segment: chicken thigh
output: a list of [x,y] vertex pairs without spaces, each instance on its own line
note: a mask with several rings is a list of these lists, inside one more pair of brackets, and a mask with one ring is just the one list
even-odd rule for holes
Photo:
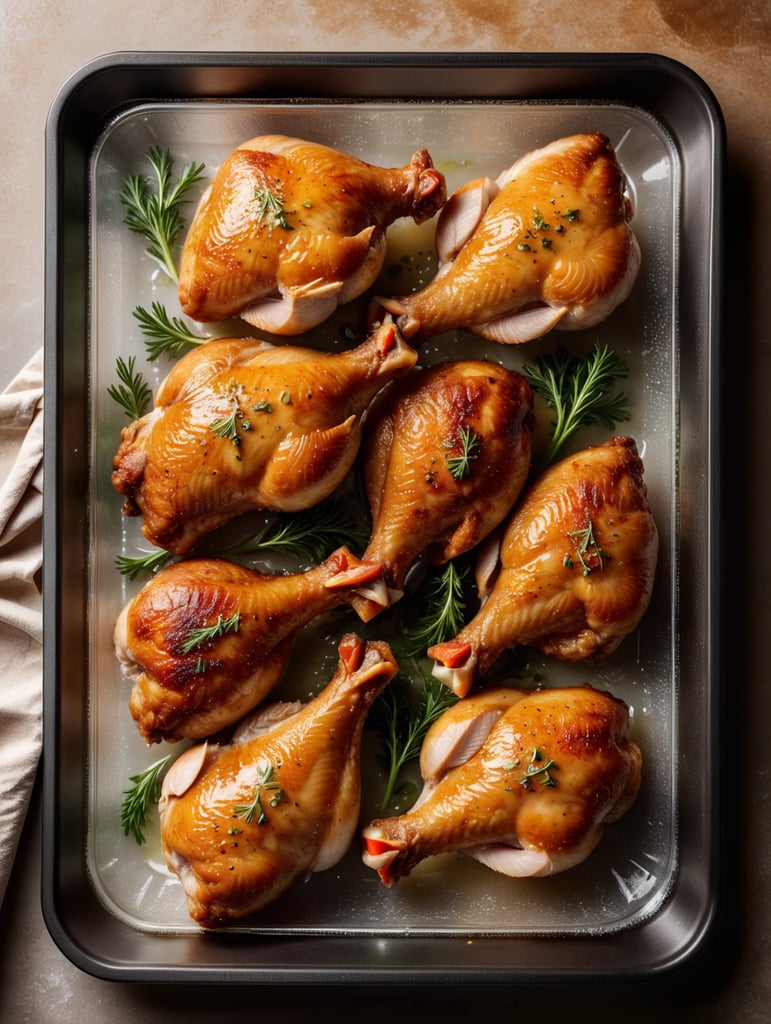
[[[384,577],[394,601],[402,594],[406,573],[422,554],[430,564],[439,565],[471,549],[506,517],[523,487],[530,467],[531,441],[534,424],[532,391],[523,376],[491,362],[469,360],[447,363],[416,371],[384,392],[368,416],[363,449],[365,483],[373,519],[373,530],[364,558],[384,565]],[[355,606],[362,618],[368,618],[364,600],[357,597]],[[377,614],[380,606],[372,605],[370,611]]]
[[220,928],[263,908],[287,890],[295,880],[334,866],[348,849],[358,824],[360,800],[360,746],[363,723],[371,704],[398,670],[386,643],[365,643],[349,634],[340,643],[338,669],[324,690],[311,702],[288,705],[284,721],[281,706],[270,707],[239,729],[229,746],[203,744],[189,748],[174,764],[165,777],[159,805],[162,845],[169,868],[180,877],[192,918],[205,928]]
[[199,321],[215,321],[238,315],[255,326],[275,334],[297,335],[323,322],[338,306],[360,296],[376,279],[386,254],[385,229],[398,218],[410,216],[419,224],[433,216],[446,200],[444,176],[433,167],[429,154],[421,148],[403,168],[380,168],[322,145],[279,135],[267,135],[243,143],[223,163],[201,201],[188,233],[181,258],[179,296],[183,312]]
[[478,613],[454,638],[429,648],[428,655],[435,660],[434,673],[461,696],[466,696],[475,678],[484,674],[504,649],[524,644],[566,661],[597,661],[609,655],[639,623],[650,601],[658,552],[658,532],[648,503],[642,463],[632,438],[613,438],[604,444],[591,447],[552,466],[530,486],[503,529],[496,577]]
[[363,588],[371,601],[382,581],[380,566],[361,561],[341,547],[320,565],[306,572],[272,576],[220,559],[189,559],[161,569],[124,607],[114,629],[116,653],[124,674],[134,682],[129,707],[142,735],[149,743],[209,736],[239,720],[265,698],[282,676],[298,633],[313,618],[351,600]]
[[414,367],[416,355],[391,323],[384,323],[357,348],[335,353],[242,339],[215,339],[188,353],[175,365],[159,389],[154,410],[125,428],[114,460],[113,487],[128,498],[122,510],[128,515],[143,515],[143,532],[149,541],[174,553],[185,553],[207,532],[254,508],[295,512],[315,505],[335,489],[352,466],[360,445],[363,414],[380,387]]
[[428,731],[420,757],[425,786],[415,806],[403,815],[374,821],[363,830],[363,859],[389,887],[425,858],[455,851],[474,858],[492,869],[514,877],[541,876],[563,871],[583,861],[600,841],[604,823],[616,821],[631,807],[640,786],[642,757],[639,747],[629,737],[630,715],[623,701],[585,685],[533,692],[497,689],[471,696],[450,708]]
[[517,344],[542,336],[553,328],[582,329],[597,325],[628,297],[640,267],[640,249],[630,225],[631,207],[624,193],[624,177],[608,138],[600,133],[566,137],[520,158],[495,181],[485,178],[469,182],[450,197],[439,218],[437,229],[438,273],[427,286],[412,294],[381,300],[384,307],[399,317],[400,327],[413,342],[453,329],[464,328],[495,342]]

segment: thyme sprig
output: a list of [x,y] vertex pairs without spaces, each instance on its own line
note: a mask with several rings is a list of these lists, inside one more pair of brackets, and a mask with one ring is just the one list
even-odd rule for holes
[[261,825],[267,823],[268,819],[262,801],[263,793],[272,791],[273,795],[269,802],[269,807],[276,807],[287,797],[277,781],[275,768],[271,762],[265,762],[257,767],[258,785],[251,801],[246,804],[239,804],[234,807],[233,816],[237,818],[242,818],[248,823],[253,823],[256,816],[256,824]]
[[551,438],[541,460],[544,467],[551,464],[570,437],[582,427],[599,423],[612,430],[618,423],[629,418],[629,405],[627,396],[622,392],[610,393],[614,383],[628,375],[628,368],[622,359],[607,346],[596,343],[592,351],[584,358],[571,356],[564,347],[559,347],[553,355],[544,353],[533,363],[523,365],[522,371],[534,391],[542,397],[555,412]]
[[385,811],[397,793],[397,786],[404,767],[419,756],[423,741],[430,727],[458,698],[451,689],[418,667],[415,674],[421,683],[418,697],[414,697],[411,677],[400,672],[374,702],[366,721],[366,726],[377,733],[381,747],[379,759],[386,772],[386,782],[381,803],[381,812]]
[[135,356],[130,356],[127,361],[119,356],[116,361],[116,373],[121,383],[110,385],[107,390],[109,395],[124,411],[130,419],[136,420],[142,417],[148,404],[152,399],[152,390],[141,372],[136,370],[136,363]]
[[174,283],[180,283],[173,247],[184,223],[179,207],[188,201],[185,197],[192,186],[201,179],[206,165],[193,163],[186,167],[175,183],[172,178],[173,160],[169,151],[153,146],[147,151],[147,158],[154,172],[154,182],[142,175],[130,175],[125,181],[118,198],[126,209],[124,221],[131,231],[140,234],[150,242],[147,252]]
[[149,311],[140,305],[135,308],[133,314],[146,338],[145,347],[148,360],[153,361],[163,354],[175,359],[193,347],[203,344],[208,338],[193,332],[184,320],[178,317],[172,317],[160,302],[154,301]]
[[158,802],[161,789],[162,775],[172,757],[170,753],[142,771],[128,778],[133,785],[122,792],[124,797],[121,807],[121,825],[126,836],[133,835],[138,845],[143,845],[146,840],[143,830],[145,826],[150,805]]

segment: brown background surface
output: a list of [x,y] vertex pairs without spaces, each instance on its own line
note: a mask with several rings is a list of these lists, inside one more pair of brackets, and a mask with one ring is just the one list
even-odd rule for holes
[[43,342],[44,183],[43,150],[45,115],[59,88],[82,64],[99,55],[121,50],[306,51],[650,51],[681,60],[705,80],[721,105],[727,125],[726,318],[727,427],[726,536],[728,603],[726,684],[735,707],[730,726],[729,814],[726,832],[729,920],[720,945],[701,969],[670,985],[600,992],[592,988],[400,992],[340,989],[322,992],[153,988],[100,981],[80,972],[65,959],[48,936],[40,912],[40,792],[35,792],[6,901],[0,912],[0,1021],[40,1024],[202,1021],[279,1020],[287,1024],[318,1016],[354,1015],[370,1024],[387,1020],[498,1020],[505,1016],[551,1024],[567,1020],[720,1022],[754,1024],[771,1020],[769,775],[771,706],[767,643],[771,570],[767,529],[771,475],[768,471],[769,301],[771,216],[771,11],[767,0],[614,0],[592,5],[546,0],[459,0],[443,3],[394,0],[376,5],[339,0],[253,0],[249,4],[204,0],[168,5],[136,0],[131,5],[93,4],[77,0],[3,0],[0,11],[0,117],[4,150],[0,213],[6,257],[0,280],[0,391]]

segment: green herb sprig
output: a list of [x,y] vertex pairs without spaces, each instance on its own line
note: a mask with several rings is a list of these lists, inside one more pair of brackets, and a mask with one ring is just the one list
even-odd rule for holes
[[181,652],[187,654],[208,643],[231,632],[238,632],[241,620],[240,612],[235,612],[231,617],[226,619],[219,615],[214,623],[206,626],[196,627],[191,630],[180,646]]
[[543,467],[550,465],[569,439],[581,428],[593,424],[602,424],[611,430],[619,423],[629,418],[629,405],[627,396],[622,392],[610,393],[614,383],[628,375],[628,366],[608,346],[597,343],[585,358],[571,356],[562,346],[553,355],[543,354],[533,363],[523,365],[522,371],[534,391],[541,396],[556,413],[551,437],[541,461]]
[[268,819],[262,801],[263,793],[272,791],[273,795],[269,802],[269,807],[277,807],[285,798],[285,793],[281,788],[276,776],[275,768],[269,761],[258,766],[258,785],[250,804],[239,804],[234,807],[233,816],[237,818],[242,818],[248,823],[253,823],[256,816],[256,824],[261,825],[267,823]]
[[139,576],[147,572],[152,572],[166,565],[173,557],[170,552],[160,549],[153,552],[134,556],[120,555],[116,556],[114,563],[116,568],[120,574],[133,581]]
[[135,356],[130,356],[127,361],[118,356],[116,363],[116,373],[121,383],[108,386],[109,395],[124,411],[129,418],[133,420],[141,418],[152,399],[152,390],[141,372],[136,370],[136,363]]
[[258,222],[267,224],[270,228],[277,226],[284,230],[294,230],[288,220],[282,197],[264,188],[256,187],[253,195],[258,205]]
[[451,689],[423,670],[419,668],[416,673],[421,682],[420,692],[415,699],[411,678],[400,672],[374,702],[366,721],[366,726],[377,733],[381,746],[379,759],[386,772],[386,783],[381,803],[381,812],[385,811],[396,795],[400,776],[405,766],[419,756],[423,741],[430,727],[458,698]]
[[123,221],[131,231],[140,234],[150,242],[147,252],[175,284],[179,284],[179,275],[173,250],[174,244],[184,224],[180,208],[187,201],[186,196],[191,187],[202,178],[205,164],[191,163],[175,182],[172,178],[173,161],[169,151],[151,146],[147,153],[147,158],[152,167],[155,179],[153,184],[148,178],[138,175],[132,175],[127,178],[119,195],[120,201],[127,210]]
[[[456,480],[463,480],[471,474],[471,463],[479,457],[481,446],[481,439],[469,426],[460,428],[458,439],[461,446],[461,452],[457,455],[446,455],[446,462],[451,475]],[[450,441],[445,445],[449,448],[454,447],[455,442]]]
[[413,626],[406,626],[404,635],[398,646],[406,657],[423,657],[428,647],[443,642],[456,634],[464,624],[467,600],[466,591],[470,575],[470,565],[452,559],[437,570],[432,571],[418,591],[412,604],[423,609]]
[[362,552],[370,535],[358,522],[349,505],[330,497],[312,509],[294,513],[281,513],[271,519],[260,532],[230,550],[230,554],[247,554],[265,551],[280,552],[316,563],[320,562],[339,546],[346,545],[356,552]]
[[135,308],[133,314],[146,338],[145,347],[148,360],[153,361],[163,355],[176,358],[195,346],[203,344],[208,338],[193,332],[184,320],[178,317],[171,317],[163,305],[155,300],[149,311],[140,305]]
[[133,785],[122,792],[124,797],[121,807],[121,825],[126,836],[133,835],[138,845],[143,845],[146,840],[143,830],[146,824],[149,806],[158,802],[161,789],[162,775],[172,757],[170,753],[142,771],[128,778]]

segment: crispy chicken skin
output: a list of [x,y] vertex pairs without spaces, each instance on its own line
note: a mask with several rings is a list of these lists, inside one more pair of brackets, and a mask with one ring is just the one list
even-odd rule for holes
[[407,874],[421,861],[436,854],[458,852],[473,857],[492,869],[514,877],[541,876],[563,871],[583,861],[600,841],[604,823],[616,821],[631,807],[640,786],[642,757],[638,746],[629,738],[629,712],[623,701],[587,685],[531,692],[497,688],[471,696],[450,708],[428,731],[420,758],[425,787],[414,808],[401,816],[375,820],[363,830],[363,858],[388,887]]
[[364,412],[380,387],[414,367],[416,355],[391,323],[384,323],[356,348],[334,354],[296,346],[275,346],[247,339],[215,339],[188,353],[175,365],[159,389],[154,410],[124,428],[114,461],[113,486],[128,499],[122,509],[127,515],[143,515],[143,534],[154,544],[176,553],[185,553],[204,535],[239,515],[256,508],[294,512],[315,505],[333,491],[349,471],[359,449]]
[[488,594],[484,582],[479,589],[486,597],[478,613],[453,639],[430,648],[427,655],[435,660],[434,674],[464,697],[476,678],[485,674],[503,649],[524,644],[566,661],[597,661],[609,655],[639,623],[648,606],[652,590],[658,551],[658,534],[648,502],[642,462],[632,438],[616,437],[601,445],[590,447],[553,465],[528,488],[503,529],[496,575]]
[[386,229],[396,218],[411,217],[419,224],[433,216],[446,200],[444,176],[433,167],[429,154],[422,149],[402,168],[377,167],[329,147],[280,135],[266,135],[244,142],[225,160],[202,198],[189,230],[181,257],[179,296],[183,312],[199,321],[217,321],[238,315],[255,326],[275,334],[296,335],[321,323],[340,305],[360,296],[374,281],[384,263]]
[[[162,569],[124,606],[113,633],[116,653],[125,675],[134,683],[128,707],[147,743],[209,736],[236,722],[264,699],[282,677],[298,632],[313,618],[351,600],[361,587],[368,596],[382,584],[380,566],[361,561],[341,547],[320,565],[303,573],[267,575],[223,559],[188,559]],[[206,637],[200,631],[209,629],[213,635]]]
[[[370,412],[365,430],[363,470],[373,521],[373,531],[364,558],[383,564],[386,583],[395,598],[401,594],[408,569],[423,555],[431,564],[441,564],[471,549],[506,517],[525,483],[530,466],[531,440],[534,424],[532,391],[523,376],[491,362],[464,360],[415,371],[384,392]],[[363,602],[357,601],[357,611],[366,618]]]
[[[338,669],[324,690],[308,703],[269,707],[238,731],[228,746],[200,744],[190,748],[175,762],[165,777],[159,806],[162,846],[169,868],[181,878],[191,917],[206,929],[220,928],[258,911],[284,893],[296,879],[333,867],[346,852],[356,832],[360,802],[360,746],[363,723],[371,704],[398,670],[387,643],[364,643],[351,633],[340,642]],[[254,808],[250,821],[246,808]]]
[[485,177],[468,183],[451,195],[439,218],[437,229],[438,272],[433,281],[416,293],[380,301],[397,316],[406,336],[414,342],[449,330],[464,328],[493,341],[516,344],[540,337],[555,327],[568,330],[589,328],[601,322],[628,297],[639,270],[641,250],[630,226],[631,206],[624,193],[624,176],[607,137],[596,132],[562,138],[519,159],[495,181]]

